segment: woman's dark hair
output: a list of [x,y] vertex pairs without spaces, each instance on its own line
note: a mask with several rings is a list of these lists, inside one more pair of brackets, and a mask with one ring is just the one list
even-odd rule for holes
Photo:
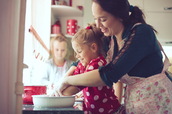
[[[99,4],[103,10],[113,15],[114,17],[122,19],[122,22],[125,27],[126,25],[131,23],[132,24],[139,23],[148,24],[145,21],[145,16],[141,9],[139,7],[135,6],[133,8],[130,15],[129,11],[130,13],[130,5],[128,1],[129,0],[92,0],[92,2],[95,2]],[[158,32],[150,25],[148,26],[151,26],[156,33]]]

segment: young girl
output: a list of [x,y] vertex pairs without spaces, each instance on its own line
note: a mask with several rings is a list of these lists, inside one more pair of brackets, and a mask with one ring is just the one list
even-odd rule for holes
[[52,56],[53,57],[46,62],[46,67],[44,71],[43,70],[43,75],[41,79],[41,84],[49,85],[49,86],[53,88],[53,85],[59,81],[59,80],[68,70],[69,69],[72,62],[73,61],[67,60],[66,61],[65,57],[67,53],[67,45],[68,41],[66,37],[62,34],[58,34],[57,36],[51,39],[50,48],[50,52]]
[[[98,27],[97,29],[95,24],[93,24],[84,29],[83,29],[76,33],[72,39],[72,46],[74,50],[76,53],[76,59],[77,57],[80,61],[77,66],[73,74],[73,75],[80,74],[91,71],[100,67],[106,65],[106,61],[103,55],[101,54],[102,50],[102,40],[103,34]],[[68,88],[63,91],[63,95],[72,95],[79,91],[83,91],[84,98],[84,102],[83,106],[84,114],[100,114],[98,113],[105,114],[111,114],[115,112],[117,113],[118,111],[123,109],[123,107],[118,101],[116,96],[115,96],[113,88],[109,88],[108,86],[90,87],[78,86],[77,87],[73,86],[69,86]]]

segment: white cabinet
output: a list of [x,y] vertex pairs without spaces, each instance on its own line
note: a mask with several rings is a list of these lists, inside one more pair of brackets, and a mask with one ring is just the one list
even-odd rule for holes
[[163,45],[172,45],[172,44],[166,43],[167,42],[172,42],[172,0],[129,0],[130,4],[134,6],[139,6],[143,11],[146,17],[146,22],[154,27],[158,32],[158,34],[156,34],[157,38],[161,43]]
[[144,0],[128,0],[130,4],[130,5],[137,6],[142,9],[143,9],[144,5]]
[[171,45],[166,43],[167,42],[172,42],[172,0],[144,0],[144,9],[146,18],[146,22],[154,27],[158,32],[157,36],[156,34],[158,40],[160,41],[162,45]]
[[167,42],[172,41],[172,13],[158,13],[150,12],[146,12],[146,22],[154,27],[158,32],[158,34],[156,34],[157,37],[160,42],[164,45],[166,41]]
[[157,12],[170,13],[171,12],[172,14],[172,0],[144,0],[144,10],[147,12]]

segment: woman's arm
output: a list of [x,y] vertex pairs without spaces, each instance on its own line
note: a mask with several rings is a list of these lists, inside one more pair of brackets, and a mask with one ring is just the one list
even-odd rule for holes
[[76,74],[72,76],[67,76],[61,79],[55,88],[56,92],[61,96],[63,96],[63,90],[65,90],[68,86],[72,85],[73,86],[83,86],[92,87],[101,86],[105,86],[105,84],[100,77],[98,69],[91,71],[80,74]]
[[123,83],[121,81],[117,81],[119,82],[113,84],[113,87],[115,91],[115,94],[117,97],[120,104],[122,100],[123,90]]
[[105,86],[105,84],[100,77],[100,75],[98,69],[91,71],[83,73],[83,74],[76,75],[68,77],[66,79],[64,83],[68,85],[81,86],[95,87],[96,86]]
[[[133,33],[129,38],[122,49],[120,51],[117,56],[113,59],[114,60],[104,67],[103,67],[99,70],[101,78],[104,82],[105,83],[110,87],[112,86],[114,82],[116,83],[121,79],[122,75],[123,77],[126,73],[131,76],[144,77],[148,77],[155,74],[155,72],[156,70],[158,74],[159,70],[160,72],[162,67],[161,61],[162,61],[160,50],[159,48],[158,50],[158,44],[157,44],[155,35],[153,29],[149,26],[145,24],[140,24],[142,25],[138,25],[134,32],[131,32],[136,34],[134,35]],[[149,70],[150,68],[155,70]]]

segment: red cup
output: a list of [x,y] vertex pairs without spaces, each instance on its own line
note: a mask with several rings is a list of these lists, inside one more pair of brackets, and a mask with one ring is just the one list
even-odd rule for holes
[[22,96],[23,100],[23,104],[29,104],[33,105],[33,100],[32,95],[46,95],[47,93],[47,86],[43,85],[33,85],[29,86],[24,86],[24,94]]
[[78,26],[76,25],[78,25],[77,20],[73,19],[69,19],[68,21],[67,19],[67,34],[70,35],[74,36],[76,32],[77,32],[80,27]]

